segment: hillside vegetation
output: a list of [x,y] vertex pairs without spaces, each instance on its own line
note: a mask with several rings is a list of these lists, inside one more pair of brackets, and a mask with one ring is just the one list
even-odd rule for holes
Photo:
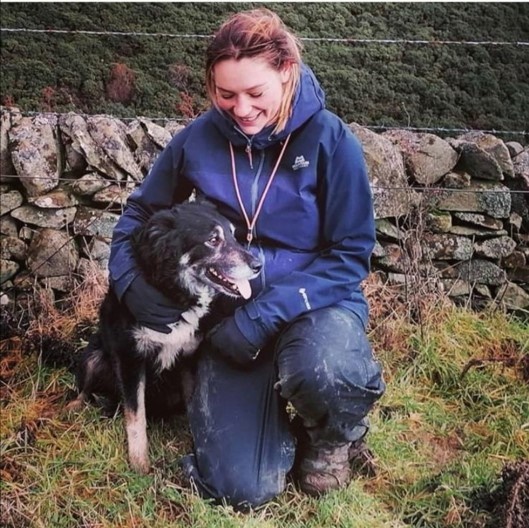
[[[529,114],[529,45],[472,45],[352,43],[304,40],[305,60],[314,70],[326,90],[328,106],[346,120],[369,125],[474,128],[505,130],[526,130]],[[16,105],[24,111],[77,111],[89,113],[109,113],[119,116],[192,117],[207,106],[203,85],[204,53],[208,38],[137,35],[111,35],[2,32],[0,94],[3,104]],[[47,29],[180,34],[209,36],[230,13],[258,5],[273,8],[300,37],[513,42],[529,42],[529,3],[149,3],[2,3],[0,7],[2,28]]]

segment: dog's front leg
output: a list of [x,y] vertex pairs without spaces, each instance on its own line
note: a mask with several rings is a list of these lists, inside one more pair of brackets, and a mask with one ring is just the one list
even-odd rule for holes
[[150,466],[148,451],[147,429],[145,399],[145,391],[146,377],[145,364],[143,361],[132,371],[125,369],[121,372],[123,392],[123,403],[127,437],[129,461],[133,469],[139,473],[145,474],[149,472]]

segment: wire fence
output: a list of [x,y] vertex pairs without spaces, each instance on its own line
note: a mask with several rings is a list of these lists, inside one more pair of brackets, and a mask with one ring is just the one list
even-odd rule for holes
[[[304,37],[299,37],[300,41],[313,42],[347,43],[352,44],[385,44],[390,45],[395,44],[400,45],[404,44],[413,45],[433,45],[437,46],[441,45],[456,46],[529,46],[529,41],[501,41],[479,40],[475,41],[469,40],[436,40],[414,39],[390,39],[329,37]],[[57,29],[49,28],[44,29],[32,28],[0,28],[0,32],[36,33],[53,34],[72,34],[102,36],[117,36],[122,37],[126,36],[143,37],[167,38],[186,39],[211,39],[213,35],[186,33],[146,32],[120,31],[82,30]]]
[[[525,190],[512,189],[508,188],[502,189],[472,189],[448,187],[430,186],[421,187],[407,186],[384,186],[372,185],[370,189],[382,191],[409,191],[427,193],[457,193],[480,194],[486,194],[497,193],[502,194],[506,193],[513,194],[529,195],[529,191]],[[48,176],[31,176],[31,180],[51,180],[59,182],[78,182],[80,178],[68,177],[63,177],[51,178]],[[141,182],[135,182],[125,181],[121,182],[108,179],[109,185],[113,182],[117,184],[138,186]],[[25,177],[14,174],[2,174],[3,178],[18,179],[22,179]],[[94,182],[98,184],[101,180],[97,178],[83,178],[84,183]],[[502,183],[500,181],[495,183]]]

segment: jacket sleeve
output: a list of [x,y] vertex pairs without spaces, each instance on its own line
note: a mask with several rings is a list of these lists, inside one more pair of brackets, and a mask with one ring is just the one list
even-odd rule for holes
[[333,305],[356,294],[361,296],[360,283],[368,276],[370,258],[375,242],[375,230],[373,201],[362,147],[354,135],[348,130],[344,129],[333,152],[329,153],[322,176],[323,182],[319,198],[322,221],[321,231],[322,249],[318,256],[303,269],[294,272],[266,288],[263,292],[244,306],[237,309],[234,315],[238,327],[248,340],[258,347],[262,347],[270,337],[280,330],[283,325],[305,312]]
[[192,187],[180,174],[184,156],[183,147],[187,137],[187,131],[183,130],[174,137],[158,157],[144,181],[129,197],[124,211],[114,228],[109,261],[109,279],[118,297],[122,297],[125,291],[139,273],[135,260],[130,242],[130,237],[134,230],[145,223],[152,214],[159,210],[170,207],[176,203],[184,201],[191,193]]

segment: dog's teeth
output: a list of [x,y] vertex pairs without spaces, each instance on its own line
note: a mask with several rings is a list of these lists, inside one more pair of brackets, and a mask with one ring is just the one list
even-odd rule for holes
[[230,280],[225,277],[212,267],[207,270],[227,288],[232,291],[236,294],[241,296],[247,300],[251,295],[251,291],[248,280],[234,281]]

